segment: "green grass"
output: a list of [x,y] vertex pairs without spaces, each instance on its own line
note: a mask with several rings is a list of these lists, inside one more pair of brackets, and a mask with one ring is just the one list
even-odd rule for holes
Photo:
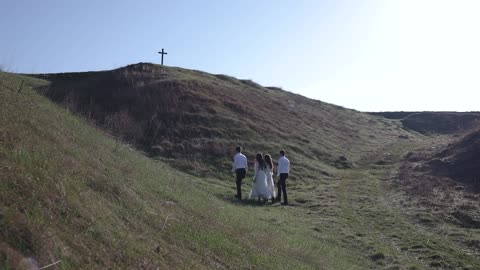
[[[46,85],[46,81],[0,72],[0,269],[16,268],[23,257],[33,257],[43,266],[59,260],[58,269],[272,269],[479,269],[480,261],[473,251],[460,243],[458,235],[480,240],[478,232],[453,227],[441,221],[433,228],[417,223],[412,216],[414,211],[404,207],[397,201],[409,199],[392,187],[390,181],[397,174],[400,157],[408,151],[429,144],[436,139],[404,131],[398,121],[377,118],[328,105],[320,106],[311,116],[312,120],[322,115],[321,123],[328,127],[322,128],[306,121],[294,131],[309,130],[297,140],[276,142],[249,141],[250,147],[273,151],[288,142],[293,169],[288,185],[292,206],[258,205],[252,201],[241,203],[233,202],[234,178],[221,170],[200,177],[192,174],[188,168],[180,170],[182,159],[152,159],[113,138],[35,92],[31,87]],[[346,152],[354,163],[354,169],[337,170],[329,163],[331,158]],[[178,70],[178,75],[198,80],[199,72]],[[294,96],[272,89],[268,94],[279,99]],[[298,98],[301,110],[313,110],[317,104],[310,105]],[[15,91],[23,79],[28,83],[20,94]],[[221,80],[211,75],[201,73],[203,80]],[[387,165],[375,165],[376,161],[388,158]],[[410,140],[397,140],[401,134],[409,134]],[[248,177],[243,189],[245,193],[249,191],[250,181]],[[341,122],[336,124],[328,117],[334,115]]]

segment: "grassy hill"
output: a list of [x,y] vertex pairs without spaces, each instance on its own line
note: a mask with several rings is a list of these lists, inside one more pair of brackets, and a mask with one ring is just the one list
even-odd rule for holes
[[[359,161],[369,151],[373,151],[385,142],[401,136],[411,136],[395,122],[307,98],[271,87],[263,87],[249,80],[240,80],[224,75],[214,75],[198,71],[141,63],[110,71],[36,75],[52,82],[48,86],[37,89],[43,94],[72,111],[82,115],[92,122],[152,156],[157,156],[173,160],[172,164],[181,169],[197,173],[206,174],[229,170],[231,156],[235,145],[242,145],[249,157],[258,152],[268,152],[276,155],[280,149],[286,148],[296,163],[297,172],[319,170],[328,175],[341,155],[353,162]],[[316,176],[296,173],[296,177],[311,178]]]
[[[480,240],[478,230],[459,226],[438,218],[413,202],[417,200],[395,185],[401,170],[402,158],[409,151],[446,141],[443,136],[427,136],[404,130],[401,121],[373,116],[313,100],[273,88],[266,88],[245,80],[170,67],[142,64],[111,71],[85,73],[40,75],[35,78],[0,72],[0,268],[19,269],[22,263],[43,266],[60,261],[49,269],[403,269],[479,269],[480,263],[475,243]],[[288,181],[292,206],[259,205],[254,202],[237,203],[233,200],[234,180],[228,173],[231,147],[242,143],[250,159],[256,151],[276,153],[280,148],[286,148],[293,165],[292,177]],[[338,164],[338,156],[347,156],[348,164]],[[251,181],[247,178],[243,191],[249,191]],[[23,79],[26,83],[21,91],[16,92]],[[58,103],[53,103],[39,92]]]

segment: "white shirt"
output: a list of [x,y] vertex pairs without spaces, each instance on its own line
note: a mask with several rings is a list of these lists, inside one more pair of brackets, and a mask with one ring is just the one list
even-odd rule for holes
[[247,171],[248,167],[247,160],[246,156],[241,153],[237,153],[234,157],[234,159],[232,171],[233,173],[236,169],[240,169],[245,168]]
[[282,173],[289,173],[290,167],[290,161],[284,156],[283,156],[279,158],[278,163],[278,171],[277,175],[281,174]]

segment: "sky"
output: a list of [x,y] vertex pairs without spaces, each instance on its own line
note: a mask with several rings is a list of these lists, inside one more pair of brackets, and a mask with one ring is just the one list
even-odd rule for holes
[[249,0],[234,1],[214,0],[101,0],[0,0],[0,66],[9,71],[27,73],[70,72],[111,69],[139,62],[160,63],[159,49],[166,49],[165,64],[253,80],[265,86],[275,86],[312,98],[362,111],[480,111],[480,1],[472,0]]

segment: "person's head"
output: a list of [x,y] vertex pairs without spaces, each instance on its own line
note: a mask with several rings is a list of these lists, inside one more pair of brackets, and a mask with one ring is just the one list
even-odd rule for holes
[[264,160],[263,161],[263,157],[261,153],[257,153],[256,156],[256,161],[260,164],[262,164]]
[[280,149],[280,156],[283,156],[281,157],[285,156],[286,152],[286,151],[282,149],[281,151]]
[[264,157],[264,158],[266,165],[273,169],[274,166],[273,165],[272,159],[270,155],[268,154],[267,153]]
[[258,164],[260,169],[262,170],[265,169],[265,162],[263,158],[263,155],[261,153],[257,153],[259,154],[256,154],[256,160]]
[[240,146],[237,146],[236,148],[236,152],[239,153],[241,153],[242,149]]

